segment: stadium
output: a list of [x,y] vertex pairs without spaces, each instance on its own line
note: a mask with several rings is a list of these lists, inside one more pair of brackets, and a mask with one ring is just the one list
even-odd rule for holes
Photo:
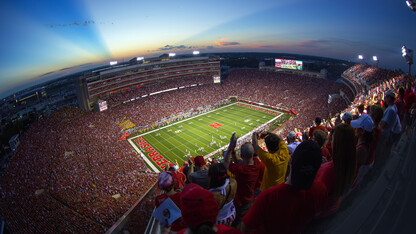
[[1,210],[7,224],[14,233],[48,232],[119,232],[123,230],[143,233],[153,210],[156,184],[159,173],[171,165],[176,165],[182,169],[189,157],[203,156],[207,162],[217,159],[221,160],[223,151],[227,148],[231,134],[235,131],[239,138],[237,147],[250,140],[253,131],[273,131],[283,139],[292,131],[301,134],[309,129],[316,116],[320,116],[326,124],[348,111],[358,115],[355,109],[358,104],[372,105],[377,103],[379,95],[388,90],[403,86],[415,78],[402,73],[359,63],[344,71],[340,82],[289,72],[281,72],[281,63],[269,69],[233,69],[226,78],[221,78],[219,57],[191,57],[185,58],[166,58],[140,63],[130,63],[124,66],[89,73],[81,76],[77,88],[80,108],[64,107],[35,122],[24,135],[19,146],[1,179]]

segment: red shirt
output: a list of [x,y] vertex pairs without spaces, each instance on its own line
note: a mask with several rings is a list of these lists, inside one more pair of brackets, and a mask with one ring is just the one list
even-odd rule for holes
[[379,141],[381,136],[382,130],[376,127],[374,127],[373,130],[373,140],[370,145],[369,154],[368,160],[365,163],[365,165],[369,165],[374,162],[375,158],[375,152]]
[[258,157],[253,157],[253,161],[254,159],[255,163],[259,163],[260,167],[259,175],[257,181],[256,185],[254,190],[256,191],[260,189],[260,186],[262,182],[263,175],[264,173],[265,167],[264,163],[259,160]]
[[[218,231],[216,233],[233,234],[241,234],[243,233],[239,230],[235,228],[224,225],[222,225],[216,224],[215,226],[217,227]],[[176,234],[182,234],[188,229],[186,228],[181,230]]]
[[330,151],[329,152],[328,148],[324,147],[321,148],[322,154],[322,156],[326,158],[328,162],[329,161],[333,158],[332,157]]
[[237,182],[237,190],[236,194],[234,198],[234,203],[239,206],[245,205],[246,204],[253,200],[254,196],[254,190],[258,179],[260,168],[260,164],[254,160],[254,165],[246,165],[231,163],[229,167],[229,171],[234,174]]
[[322,209],[328,194],[325,185],[319,181],[315,181],[309,190],[300,190],[291,185],[283,183],[261,192],[248,212],[243,218],[243,221],[249,230],[255,230],[260,233],[298,233],[302,232],[308,223],[312,220],[316,213]]
[[318,126],[312,127],[309,131],[309,139],[311,139],[313,135],[313,131],[316,130],[321,130],[325,132],[326,132],[326,130],[325,126],[320,125]]
[[405,112],[409,112],[410,107],[411,109],[412,104],[416,102],[416,96],[414,92],[412,91],[408,92],[406,88],[404,97],[403,99],[406,105],[405,110]]
[[401,99],[399,98],[398,97],[394,103],[396,106],[398,110],[398,113],[400,121],[404,120],[403,119],[406,107],[406,105],[404,101]]
[[184,188],[185,186],[186,177],[183,173],[179,171],[175,171],[174,173],[176,174],[176,178],[174,188],[177,189]]
[[333,161],[331,161],[321,165],[320,169],[318,171],[316,176],[315,181],[319,181],[323,183],[326,187],[328,191],[328,198],[321,213],[318,217],[323,217],[327,215],[331,214],[337,211],[339,207],[340,203],[340,198],[335,196],[334,194],[336,182],[336,176]]

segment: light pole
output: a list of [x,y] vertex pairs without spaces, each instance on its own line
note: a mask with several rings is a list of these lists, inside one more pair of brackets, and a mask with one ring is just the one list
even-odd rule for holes
[[406,62],[409,66],[408,74],[411,76],[411,66],[413,63],[413,51],[412,49],[408,49],[405,45],[402,48],[402,55],[406,60]]
[[364,59],[363,55],[358,55],[358,58],[361,62],[362,64]]
[[373,56],[373,59],[376,63],[376,67],[378,67],[378,63],[379,61],[377,56]]

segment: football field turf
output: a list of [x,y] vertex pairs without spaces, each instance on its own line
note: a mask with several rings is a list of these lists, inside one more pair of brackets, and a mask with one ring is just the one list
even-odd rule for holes
[[151,131],[129,138],[128,141],[145,161],[152,171],[160,171],[164,168],[171,162],[176,164],[176,161],[181,166],[183,161],[187,160],[189,156],[194,157],[198,155],[202,155],[206,157],[217,153],[228,144],[232,133],[235,132],[237,137],[249,137],[251,131],[261,125],[269,123],[281,117],[283,113],[279,111],[249,104],[237,102],[232,104],[227,105],[209,112],[197,115]]

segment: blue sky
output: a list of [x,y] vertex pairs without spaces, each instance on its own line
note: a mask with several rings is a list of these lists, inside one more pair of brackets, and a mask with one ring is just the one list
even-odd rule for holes
[[238,0],[190,1],[186,0],[168,1],[148,1],[126,0],[115,1],[101,0],[44,0],[32,1],[24,0],[16,1],[6,0],[0,2],[0,97],[11,94],[20,88],[73,72],[91,65],[106,63],[110,60],[127,60],[137,56],[156,56],[166,52],[189,53],[193,50],[204,52],[239,52],[248,51],[294,53],[329,57],[357,61],[358,54],[363,54],[369,63],[373,55],[379,56],[379,66],[391,69],[401,69],[407,72],[407,65],[401,55],[401,46],[405,44],[409,48],[416,49],[416,14],[407,7],[404,0],[353,0],[347,1],[313,0],[260,0],[252,1]]

